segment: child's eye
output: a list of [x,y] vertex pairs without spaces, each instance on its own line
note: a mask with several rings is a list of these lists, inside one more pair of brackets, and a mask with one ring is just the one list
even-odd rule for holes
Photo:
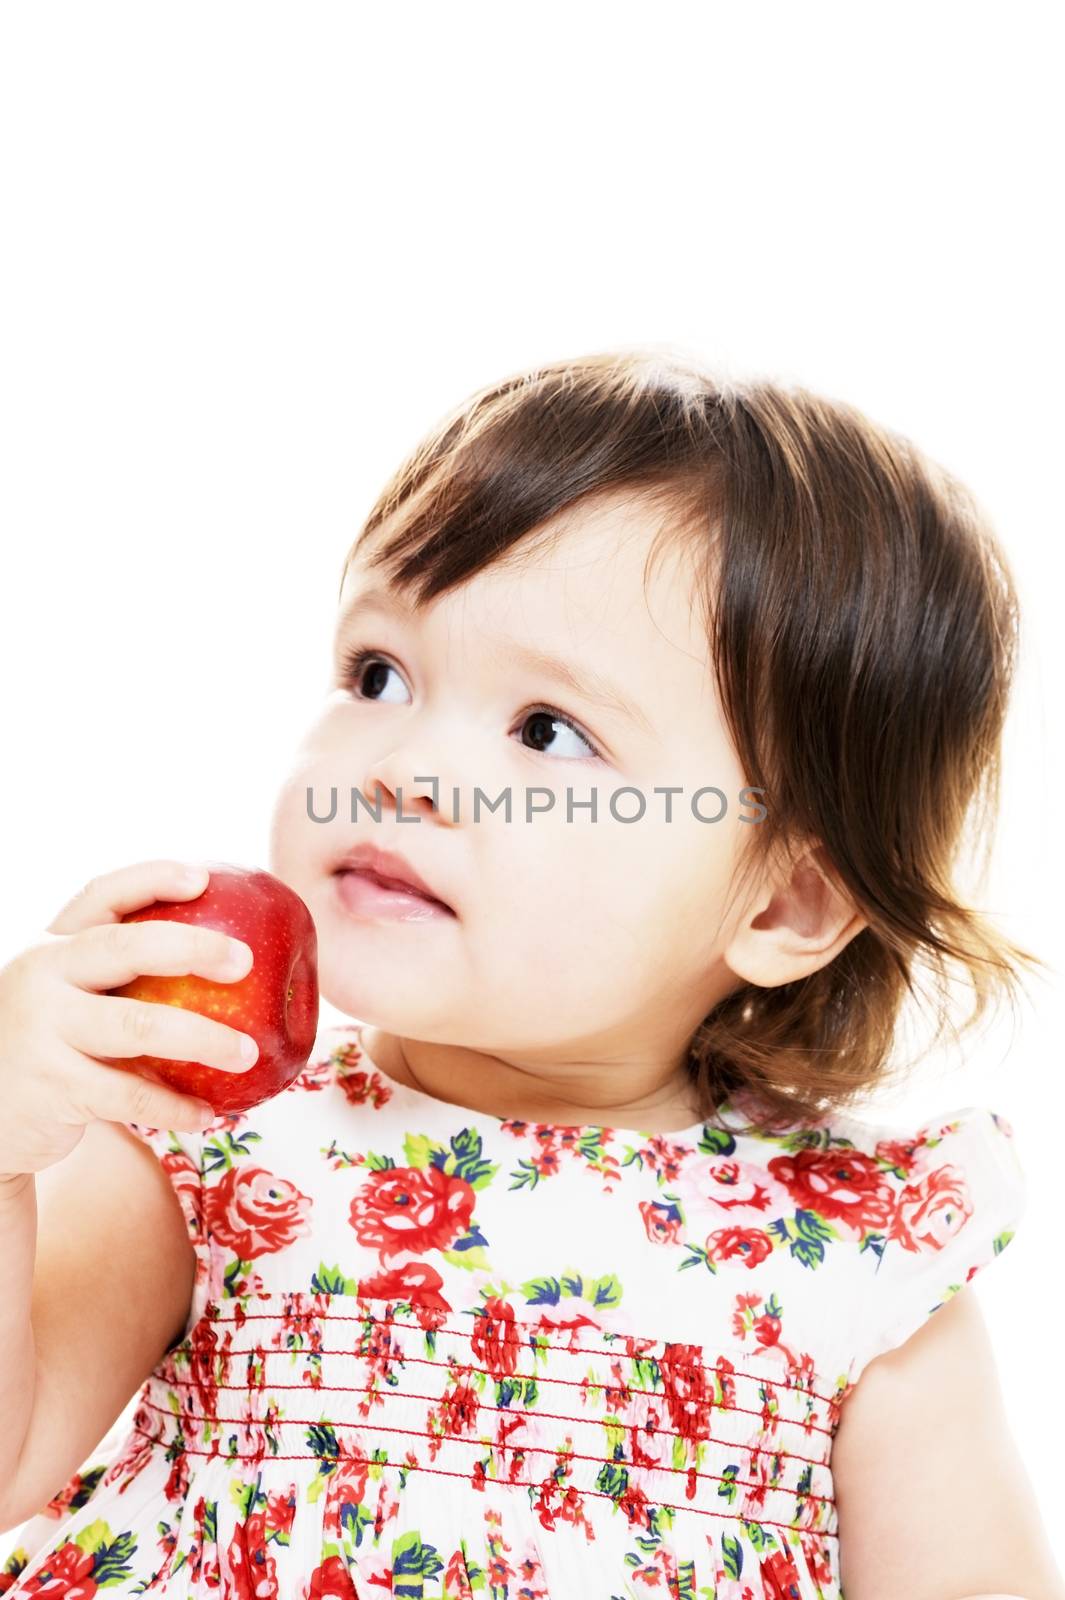
[[[389,673],[395,673],[398,679],[397,669],[387,660],[374,651],[365,648],[354,651],[346,657],[342,666],[342,683],[346,686],[353,686],[353,680],[358,680],[360,697],[390,703],[400,703],[381,692]],[[366,670],[372,662],[372,670]]]
[[584,747],[584,751],[545,750],[542,741],[529,746],[539,752],[559,756],[568,754],[569,759],[599,758],[600,753],[590,739],[567,717],[555,708],[547,707],[538,707],[526,714],[521,725],[522,729],[529,727],[535,729],[534,739],[547,742],[553,737],[549,731],[552,725],[560,726]]
[[[525,746],[537,752],[570,759],[599,758],[600,752],[591,739],[569,718],[555,707],[537,706],[525,714],[520,725],[520,729],[532,728],[532,741]],[[405,703],[385,693],[389,673],[400,676],[393,664],[374,649],[362,648],[350,653],[344,660],[341,671],[341,680],[344,686],[356,689],[360,698],[385,703]],[[559,727],[583,748],[565,750],[565,737],[562,748],[549,748],[552,742],[558,745],[558,735],[551,732],[552,727]]]

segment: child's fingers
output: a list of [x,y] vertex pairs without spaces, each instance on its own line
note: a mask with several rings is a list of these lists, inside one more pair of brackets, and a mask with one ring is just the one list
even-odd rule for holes
[[223,1070],[238,1072],[247,1070],[259,1054],[256,1041],[239,1030],[183,1007],[116,996],[99,995],[71,989],[59,1024],[65,1043],[91,1058],[127,1058],[145,1055],[180,1061],[188,1060]]
[[140,922],[98,924],[58,941],[54,947],[53,968],[65,981],[86,990],[101,992],[127,984],[140,975],[196,975],[230,983],[246,976],[254,961],[249,945],[217,929],[164,920]]
[[202,893],[210,879],[206,866],[169,859],[153,859],[132,864],[98,876],[86,883],[59,912],[46,931],[50,933],[69,934],[97,924],[119,921],[126,912],[142,908],[158,900],[192,899]]
[[116,1122],[131,1122],[155,1128],[201,1131],[215,1115],[203,1103],[142,1077],[134,1072],[87,1060],[79,1066],[76,1081],[70,1087],[68,1103],[78,1121],[102,1120]]

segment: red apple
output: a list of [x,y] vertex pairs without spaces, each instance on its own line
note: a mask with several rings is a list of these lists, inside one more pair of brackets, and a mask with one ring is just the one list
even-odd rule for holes
[[204,1100],[218,1112],[247,1110],[283,1090],[307,1064],[316,1037],[318,1020],[317,942],[315,924],[303,899],[270,872],[207,860],[209,882],[198,898],[179,901],[157,901],[123,915],[123,923],[156,919],[184,922],[220,930],[247,943],[253,952],[253,964],[245,978],[225,983],[194,974],[175,976],[141,975],[109,994],[178,1006],[206,1015],[252,1036],[259,1046],[259,1058],[244,1072],[225,1071],[199,1062],[148,1056],[109,1058],[109,1062]]

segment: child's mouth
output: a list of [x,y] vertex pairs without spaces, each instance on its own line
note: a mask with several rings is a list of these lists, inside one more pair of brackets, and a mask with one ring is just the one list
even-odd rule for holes
[[410,885],[382,877],[367,869],[343,868],[334,873],[339,899],[346,909],[358,918],[371,920],[418,921],[455,919],[455,913],[441,901],[414,890]]

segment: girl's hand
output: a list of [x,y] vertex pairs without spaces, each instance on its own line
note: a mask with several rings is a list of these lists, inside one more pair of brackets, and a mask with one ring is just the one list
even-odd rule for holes
[[218,931],[171,921],[121,922],[122,915],[158,900],[194,899],[207,887],[207,868],[151,859],[92,879],[64,906],[41,938],[0,968],[0,1104],[5,1110],[0,1129],[0,1182],[45,1169],[61,1161],[81,1140],[87,1122],[101,1120],[198,1131],[215,1118],[213,1110],[199,1101],[97,1059],[150,1054],[169,1059],[186,1059],[224,1070],[246,1071],[239,1049],[244,1033],[178,1006],[141,1001],[100,992],[123,985],[139,975],[195,975],[231,982],[246,976],[253,960],[249,946]]

